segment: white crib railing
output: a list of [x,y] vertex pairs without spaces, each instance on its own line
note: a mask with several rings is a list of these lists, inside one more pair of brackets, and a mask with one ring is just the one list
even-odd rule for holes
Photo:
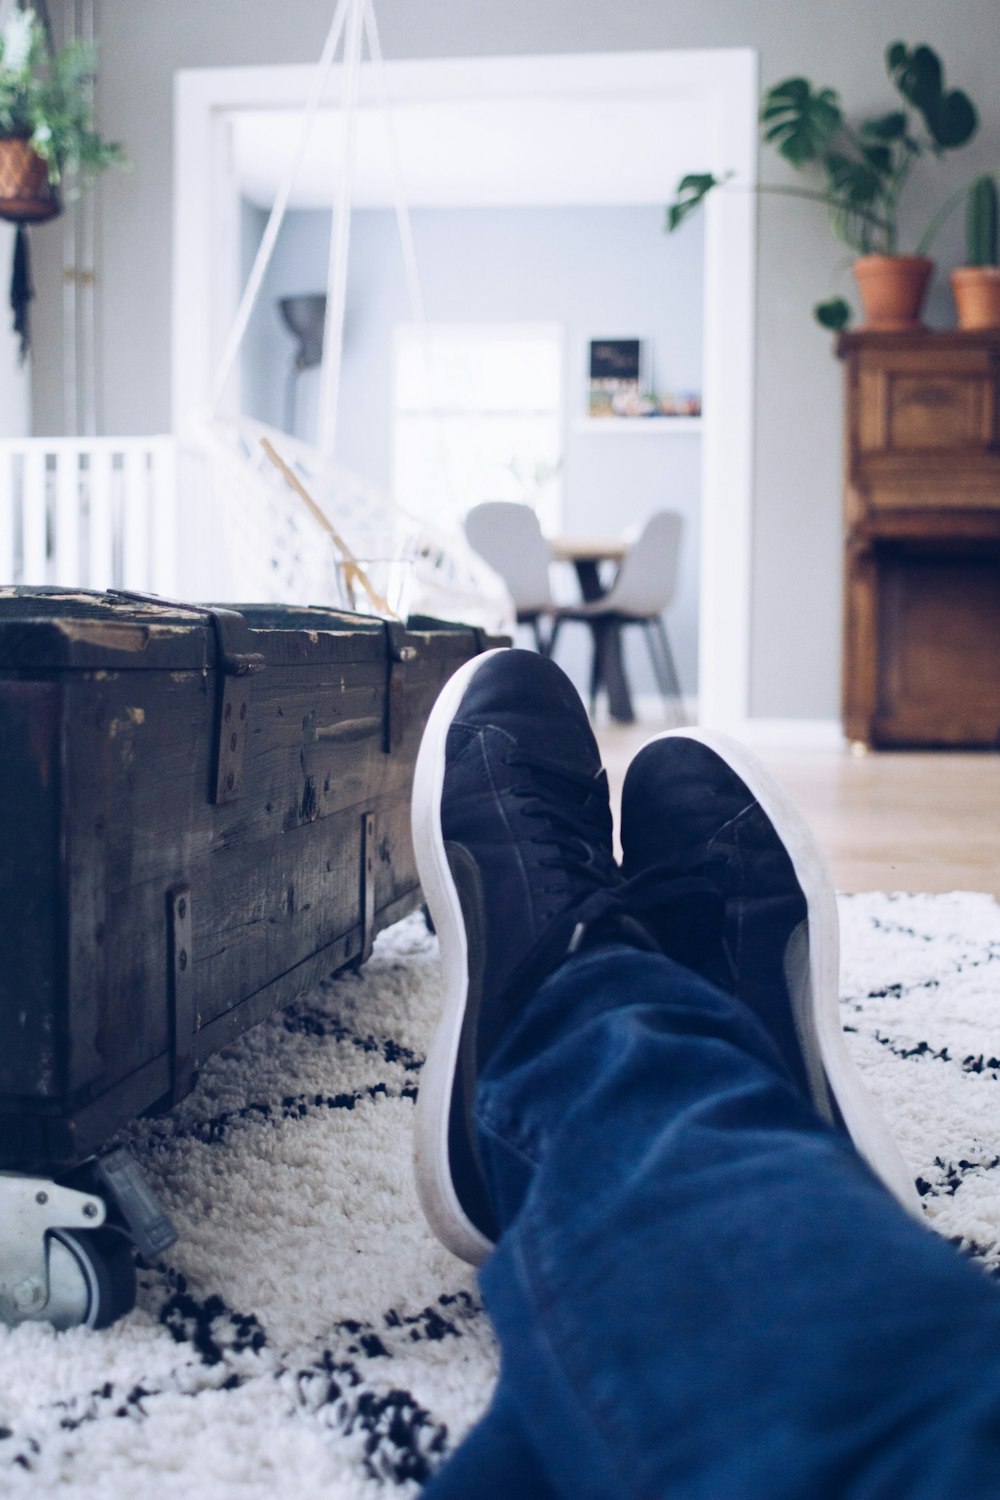
[[121,588],[175,595],[178,583],[177,552],[178,519],[175,440],[168,436],[116,438],[48,438],[0,440],[0,583],[94,588]]

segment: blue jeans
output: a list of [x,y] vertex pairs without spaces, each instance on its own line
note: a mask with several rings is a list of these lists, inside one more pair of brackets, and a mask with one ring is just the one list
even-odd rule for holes
[[1000,1295],[984,1275],[890,1200],[844,1136],[829,1129],[792,1087],[764,1028],[746,1007],[665,958],[617,945],[581,953],[548,979],[511,1028],[480,1080],[477,1096],[478,1139],[503,1234],[481,1273],[482,1290],[501,1345],[501,1376],[492,1408],[424,1492],[428,1500],[667,1500],[995,1500],[1000,1493]]

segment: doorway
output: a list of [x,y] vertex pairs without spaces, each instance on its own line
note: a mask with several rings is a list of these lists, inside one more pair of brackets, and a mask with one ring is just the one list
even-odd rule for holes
[[[399,135],[416,149],[421,139],[450,140],[450,150],[425,149],[423,179],[417,166],[405,162],[408,200],[441,203],[446,193],[468,192],[470,157],[478,165],[472,176],[486,202],[664,205],[686,170],[731,171],[736,183],[754,181],[757,98],[756,55],[748,49],[387,63],[386,75]],[[697,571],[700,720],[732,729],[745,720],[748,700],[753,374],[754,199],[750,192],[712,194],[705,208],[704,239],[700,537]],[[313,73],[310,67],[184,71],[177,79],[173,385],[175,430],[182,431],[186,411],[204,405],[239,295],[241,197],[245,190],[238,157],[256,131],[280,152],[283,131],[290,140]],[[328,140],[317,140],[304,164],[302,193],[313,183],[317,206],[331,203],[330,135],[336,133],[339,78],[333,70],[329,107],[319,118]],[[359,160],[365,149],[364,111],[377,115],[377,79],[366,63],[360,86]],[[636,441],[674,443],[683,439],[642,437]]]

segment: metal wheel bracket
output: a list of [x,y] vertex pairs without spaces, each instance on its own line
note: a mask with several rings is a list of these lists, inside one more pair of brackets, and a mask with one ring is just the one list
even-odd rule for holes
[[46,1306],[50,1295],[46,1240],[47,1233],[54,1229],[93,1230],[104,1224],[107,1209],[102,1200],[93,1194],[60,1185],[49,1179],[0,1172],[0,1319],[18,1321],[36,1314]]
[[94,1168],[95,1174],[127,1226],[129,1236],[142,1256],[148,1260],[154,1259],[173,1244],[178,1238],[177,1231],[132,1154],[125,1147],[118,1147],[95,1161]]

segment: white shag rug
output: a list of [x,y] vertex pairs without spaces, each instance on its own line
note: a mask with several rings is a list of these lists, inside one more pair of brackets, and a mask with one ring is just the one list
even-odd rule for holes
[[[410,1176],[410,1130],[418,1072],[438,994],[436,944],[415,916],[383,935],[366,970],[331,981],[267,1022],[205,1069],[195,1093],[168,1117],[135,1123],[127,1138],[163,1197],[181,1235],[163,1263],[140,1273],[139,1307],[109,1331],[0,1328],[0,1494],[13,1497],[57,1494],[65,1500],[371,1500],[394,1490],[413,1495],[487,1404],[495,1374],[495,1349],[472,1273],[437,1245],[423,1225]],[[890,896],[842,897],[844,1022],[856,1057],[891,1121],[937,1228],[997,1272],[1000,1259],[1000,908],[986,895]]]

